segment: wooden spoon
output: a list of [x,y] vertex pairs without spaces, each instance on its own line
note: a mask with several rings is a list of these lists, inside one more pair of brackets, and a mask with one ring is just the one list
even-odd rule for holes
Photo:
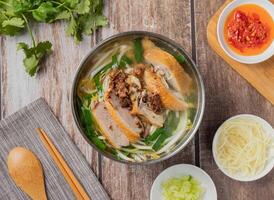
[[40,162],[36,156],[29,150],[22,147],[16,147],[10,151],[7,161],[8,169],[10,175],[18,187],[20,188],[26,193],[34,200],[47,200],[46,194],[45,191],[44,178],[42,166]]

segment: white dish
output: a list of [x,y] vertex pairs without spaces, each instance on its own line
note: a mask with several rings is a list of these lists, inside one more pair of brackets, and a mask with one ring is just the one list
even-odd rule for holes
[[239,62],[249,64],[259,63],[268,59],[274,55],[274,41],[272,41],[271,45],[262,53],[258,55],[250,56],[243,56],[236,53],[232,50],[229,47],[226,42],[224,38],[224,27],[227,17],[231,12],[232,11],[239,6],[245,4],[255,4],[263,8],[269,13],[273,20],[274,20],[274,5],[270,2],[267,0],[234,0],[224,8],[224,9],[220,15],[217,26],[217,34],[219,43],[228,56],[229,56],[233,59]]
[[217,200],[217,195],[216,188],[213,181],[207,173],[201,169],[193,165],[185,164],[179,164],[170,167],[166,169],[158,175],[153,184],[150,193],[150,200],[164,200],[163,196],[162,195],[162,183],[168,179],[174,177],[179,177],[187,175],[190,175],[201,183],[201,185],[205,190],[205,192],[203,200]]
[[217,165],[222,172],[229,177],[235,180],[241,181],[245,181],[245,182],[249,181],[253,181],[261,178],[268,174],[272,169],[274,166],[274,157],[272,156],[274,153],[274,152],[270,152],[270,157],[268,161],[264,170],[260,173],[253,176],[247,176],[249,177],[241,176],[233,176],[226,171],[219,162],[217,158],[216,152],[217,152],[216,148],[219,137],[221,133],[221,131],[220,131],[224,123],[233,119],[242,117],[246,119],[247,118],[249,118],[256,121],[260,124],[261,124],[266,133],[274,137],[274,131],[270,124],[268,122],[261,118],[257,116],[249,114],[239,114],[241,115],[237,115],[226,120],[218,129],[214,137],[213,142],[212,148],[213,154],[214,159]]

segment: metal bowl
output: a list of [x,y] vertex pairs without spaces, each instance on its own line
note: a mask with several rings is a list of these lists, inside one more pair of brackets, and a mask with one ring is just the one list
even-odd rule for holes
[[[159,34],[149,32],[141,31],[132,31],[130,32],[125,32],[118,34],[112,36],[106,39],[94,47],[84,58],[81,62],[76,73],[72,86],[71,97],[71,103],[73,115],[76,124],[80,132],[88,143],[101,154],[111,159],[122,163],[131,164],[150,164],[159,162],[167,159],[173,156],[182,150],[191,140],[194,136],[201,122],[203,116],[205,103],[205,92],[203,83],[202,78],[194,62],[182,47],[175,42]],[[143,37],[147,37],[154,41],[157,45],[169,51],[180,53],[185,56],[185,62],[184,69],[191,75],[194,80],[196,87],[197,94],[196,113],[193,122],[193,126],[189,131],[185,133],[184,137],[180,139],[172,150],[166,153],[159,158],[154,160],[149,160],[142,162],[131,162],[117,159],[115,156],[107,152],[103,152],[98,148],[88,139],[82,126],[77,112],[76,101],[76,94],[77,86],[81,77],[85,72],[86,70],[91,69],[92,60],[95,55],[100,52],[103,48],[116,42],[122,40],[129,38],[141,38]]]

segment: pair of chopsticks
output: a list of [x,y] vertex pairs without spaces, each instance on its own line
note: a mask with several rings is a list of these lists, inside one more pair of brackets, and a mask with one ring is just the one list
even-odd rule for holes
[[55,162],[66,180],[70,186],[77,200],[90,200],[89,196],[87,194],[82,186],[76,178],[71,170],[65,161],[62,156],[58,151],[47,135],[41,128],[37,128],[36,130],[38,133],[41,139],[47,150]]

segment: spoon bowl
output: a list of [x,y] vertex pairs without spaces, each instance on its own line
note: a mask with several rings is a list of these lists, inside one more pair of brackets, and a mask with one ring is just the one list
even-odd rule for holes
[[45,189],[44,178],[42,166],[36,155],[29,150],[22,147],[15,147],[15,148],[11,150],[8,156],[7,160],[8,170],[10,175],[14,181],[16,185],[32,198],[34,200],[47,200]]

